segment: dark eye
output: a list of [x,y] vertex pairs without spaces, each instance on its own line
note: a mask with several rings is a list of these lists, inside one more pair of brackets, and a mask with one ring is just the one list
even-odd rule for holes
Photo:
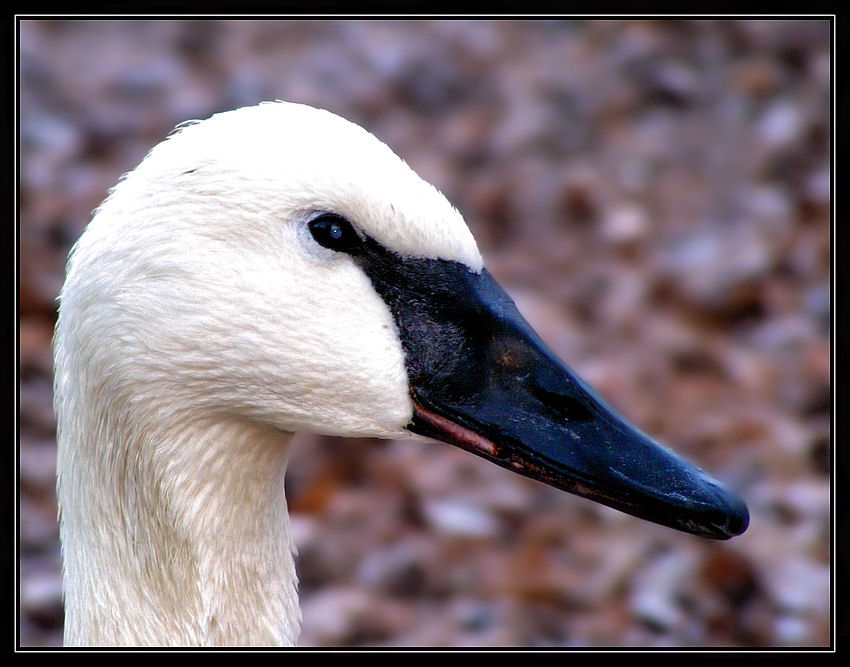
[[332,214],[324,214],[309,222],[309,229],[316,242],[327,248],[340,251],[349,251],[361,245],[361,239],[349,222],[340,216]]

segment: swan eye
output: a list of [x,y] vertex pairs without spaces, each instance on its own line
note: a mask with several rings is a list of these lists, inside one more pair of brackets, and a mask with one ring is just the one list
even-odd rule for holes
[[324,247],[334,250],[349,251],[361,245],[361,239],[350,223],[342,217],[332,214],[323,214],[309,223],[309,229],[315,241]]

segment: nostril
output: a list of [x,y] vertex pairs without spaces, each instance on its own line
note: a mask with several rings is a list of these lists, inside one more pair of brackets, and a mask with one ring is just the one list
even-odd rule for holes
[[569,422],[587,422],[593,420],[593,414],[579,399],[573,396],[558,392],[548,390],[538,385],[533,388],[533,393],[543,404],[547,408]]

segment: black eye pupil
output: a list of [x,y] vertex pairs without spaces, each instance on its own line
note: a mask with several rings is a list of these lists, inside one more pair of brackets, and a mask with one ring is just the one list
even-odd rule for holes
[[308,226],[315,241],[324,247],[335,250],[350,251],[357,247],[361,244],[361,238],[348,221],[339,216],[331,214],[324,214],[311,221]]

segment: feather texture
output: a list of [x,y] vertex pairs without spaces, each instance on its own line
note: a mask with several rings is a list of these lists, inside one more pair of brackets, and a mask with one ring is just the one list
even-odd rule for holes
[[460,213],[370,133],[328,112],[279,101],[217,115],[208,120],[182,125],[111,191],[71,253],[55,337],[55,404],[58,417],[58,488],[65,573],[66,643],[72,645],[267,645],[295,643],[299,624],[295,573],[283,485],[289,434],[301,430],[347,436],[402,437],[412,416],[403,352],[392,316],[361,270],[351,261],[315,244],[306,228],[310,217],[328,211],[356,220],[362,231],[395,253],[456,261],[480,272],[482,259]]

